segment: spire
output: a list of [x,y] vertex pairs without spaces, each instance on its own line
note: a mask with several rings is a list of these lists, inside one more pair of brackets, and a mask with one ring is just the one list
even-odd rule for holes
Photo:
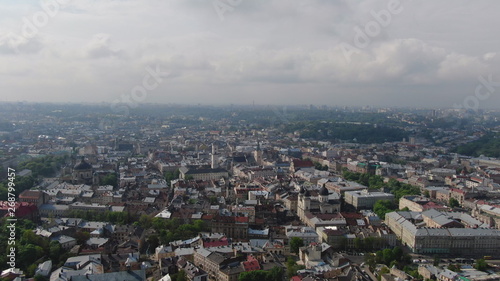
[[212,147],[211,160],[211,168],[214,169],[218,167],[218,158],[216,152],[215,145],[216,144],[212,143]]

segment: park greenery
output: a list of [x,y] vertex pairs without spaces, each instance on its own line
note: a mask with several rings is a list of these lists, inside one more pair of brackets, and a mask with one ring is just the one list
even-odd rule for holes
[[167,220],[160,218],[152,218],[146,215],[142,215],[134,224],[145,229],[153,228],[156,232],[148,237],[147,241],[152,249],[153,249],[160,245],[168,245],[170,242],[180,240],[186,240],[196,236],[201,232],[208,231],[210,230],[204,221],[200,220],[196,220],[191,223],[185,223],[181,220],[177,218],[174,218]]
[[395,211],[398,207],[397,206],[393,201],[389,200],[378,200],[374,205],[373,210],[381,219],[385,219],[385,215],[388,213]]
[[403,269],[407,265],[411,264],[411,256],[404,253],[402,247],[397,246],[393,248],[387,248],[365,256],[365,261],[372,271],[377,264],[384,264],[390,268],[394,266],[398,268]]
[[[0,252],[4,253],[8,253],[11,247],[15,247],[17,251],[16,260],[16,266],[23,270],[27,277],[30,277],[34,275],[37,265],[49,259],[52,260],[55,267],[60,267],[70,255],[67,251],[65,251],[57,241],[50,241],[50,239],[45,237],[35,235],[33,231],[35,229],[35,225],[32,221],[24,219],[18,219],[15,225],[15,232],[16,234],[15,245],[9,243],[10,231],[7,226],[11,223],[4,218],[0,219]],[[0,255],[0,264],[7,265],[7,254],[4,255]]]
[[464,144],[462,144],[452,149],[452,151],[460,154],[465,155],[477,157],[483,155],[489,157],[500,157],[500,134],[489,133],[485,135],[477,140]]
[[109,173],[111,174],[106,175],[102,180],[100,184],[101,185],[110,185],[114,187],[117,187],[118,182],[117,175],[113,173]]
[[105,212],[96,211],[70,210],[67,217],[74,218],[80,218],[89,221],[105,221],[114,224],[124,225],[133,223],[133,222],[137,221],[137,217],[131,215],[127,212],[122,212],[104,211]]
[[328,165],[322,165],[321,163],[317,162],[313,162],[314,165],[316,170],[324,171],[328,171],[329,168]]
[[185,270],[180,270],[176,273],[171,275],[171,281],[188,281],[187,275]]
[[487,270],[487,269],[489,266],[485,259],[478,259],[474,264],[474,268],[478,270],[483,271]]
[[35,158],[22,162],[18,165],[17,170],[20,171],[24,169],[28,169],[32,171],[33,177],[43,176],[48,177],[54,176],[59,170],[69,159],[68,155],[49,155],[41,157]]
[[166,171],[164,174],[165,180],[166,180],[168,185],[170,186],[171,181],[176,180],[174,179],[179,179],[180,172],[179,169],[174,170],[176,171]]
[[318,140],[341,141],[364,143],[379,143],[396,141],[400,141],[404,138],[408,138],[408,134],[404,130],[387,126],[381,126],[372,124],[357,122],[317,121],[300,121],[286,124],[284,128],[284,133],[294,133],[298,132],[301,138]]
[[[22,177],[20,176],[16,176],[12,181],[14,185],[15,190],[11,193],[15,194],[16,197],[25,190],[27,190],[31,188],[35,185],[36,181],[36,179],[32,176],[26,176]],[[0,200],[7,200],[8,195],[9,179],[6,179],[0,182]]]
[[418,187],[408,184],[402,183],[394,179],[390,179],[386,184],[382,177],[377,175],[372,175],[367,173],[363,173],[351,172],[344,169],[343,176],[346,180],[353,181],[362,184],[366,186],[371,190],[379,190],[382,188],[393,194],[394,194],[396,200],[398,201],[402,196],[409,195],[420,195],[420,190]]
[[454,198],[450,198],[449,201],[449,206],[452,208],[459,207],[460,205],[460,204],[458,200]]
[[297,274],[297,271],[300,270],[305,269],[305,266],[303,265],[298,265],[295,260],[292,256],[289,256],[286,263],[287,271],[287,275],[288,279],[290,279]]
[[302,247],[304,246],[304,242],[302,238],[298,237],[292,237],[290,240],[290,249],[292,253],[298,254],[299,252],[300,247]]
[[[51,155],[35,158],[22,162],[18,165],[16,169],[16,173],[25,169],[28,169],[32,171],[32,175],[28,176],[17,176],[13,178],[13,182],[15,187],[15,191],[13,193],[17,196],[25,190],[31,189],[33,187],[38,183],[38,177],[40,176],[47,177],[54,176],[57,172],[66,162],[69,158],[68,155],[57,156]],[[0,182],[0,200],[7,200],[8,187],[9,179],[7,178]]]

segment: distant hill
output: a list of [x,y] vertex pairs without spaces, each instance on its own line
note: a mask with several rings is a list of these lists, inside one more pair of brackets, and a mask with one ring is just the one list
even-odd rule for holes
[[401,129],[387,126],[383,126],[356,122],[345,122],[339,123],[335,122],[315,121],[307,121],[305,122],[296,122],[285,125],[284,132],[289,133],[298,132],[302,138],[307,138],[319,140],[338,140],[363,143],[381,143],[386,142],[401,141],[405,138],[408,138],[408,133]]
[[463,155],[472,156],[476,157],[482,155],[489,157],[500,157],[500,134],[495,134],[491,133],[486,135],[475,141],[455,147],[452,151]]

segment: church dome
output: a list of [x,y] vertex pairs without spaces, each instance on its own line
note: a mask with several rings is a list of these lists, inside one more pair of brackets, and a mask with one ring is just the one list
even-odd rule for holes
[[81,162],[79,163],[74,166],[74,170],[87,170],[92,169],[92,166],[88,163],[82,158]]
[[322,196],[327,196],[329,195],[329,191],[328,190],[325,186],[324,184],[323,187],[320,189],[319,194]]
[[310,197],[311,195],[309,191],[310,190],[306,190],[304,196],[306,197]]

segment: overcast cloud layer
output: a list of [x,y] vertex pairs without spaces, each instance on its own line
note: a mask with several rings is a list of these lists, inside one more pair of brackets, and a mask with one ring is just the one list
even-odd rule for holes
[[[480,76],[500,82],[500,39],[498,35],[500,0],[463,0],[419,1],[403,0],[399,2],[380,0],[352,1],[318,0],[159,0],[140,1],[111,0],[54,0],[50,1],[1,1],[0,6],[0,101],[81,102],[112,102],[130,94],[136,85],[144,87],[144,79],[148,80],[148,88],[137,102],[234,104],[301,104],[451,107],[475,95]],[[490,95],[483,94],[480,107],[500,107],[500,85],[495,85]],[[159,82],[148,76],[150,71],[158,68],[164,73]],[[385,18],[377,24],[375,15],[387,15],[391,18]],[[370,41],[359,40],[364,36]]]

